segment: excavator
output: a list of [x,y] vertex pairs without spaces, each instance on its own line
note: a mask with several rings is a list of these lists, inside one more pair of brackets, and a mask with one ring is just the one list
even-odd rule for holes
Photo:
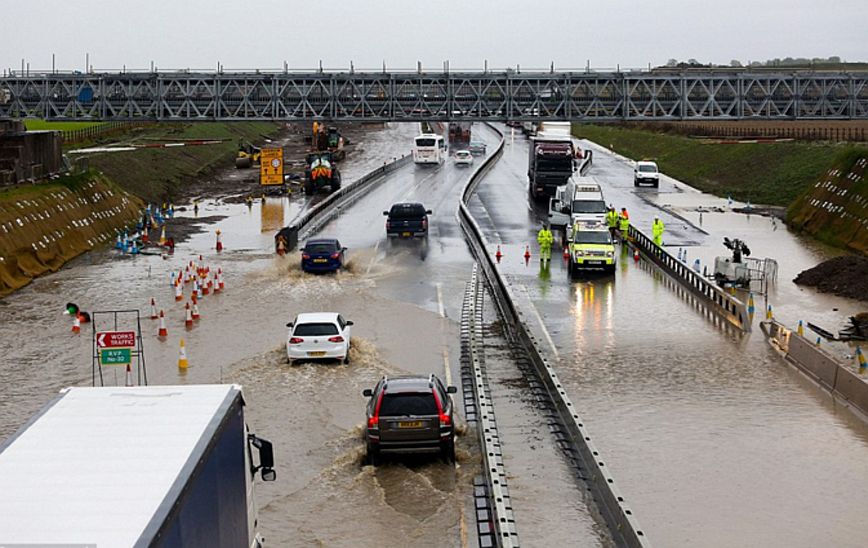
[[239,147],[235,162],[236,168],[243,169],[249,168],[255,165],[260,165],[261,149],[246,141],[239,141]]
[[313,122],[313,128],[312,139],[311,143],[315,151],[320,152],[327,151],[331,153],[331,160],[335,162],[343,160],[345,156],[344,146],[349,144],[349,140],[343,137],[338,129],[333,126],[328,126],[318,122]]
[[306,195],[311,195],[325,186],[329,186],[331,192],[337,191],[341,185],[341,176],[330,151],[323,151],[321,152],[311,152],[306,157],[306,161],[305,178],[303,187]]

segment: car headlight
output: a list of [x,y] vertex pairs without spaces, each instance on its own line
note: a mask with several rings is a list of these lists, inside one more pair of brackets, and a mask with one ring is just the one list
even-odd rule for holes
[[606,256],[610,258],[614,256],[614,252],[610,251],[607,251],[606,254]]
[[584,252],[581,250],[575,250],[574,254],[575,254],[576,257],[582,257],[584,256]]

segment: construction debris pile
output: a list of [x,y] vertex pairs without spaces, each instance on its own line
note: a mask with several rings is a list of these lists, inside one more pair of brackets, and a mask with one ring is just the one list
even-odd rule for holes
[[819,291],[862,301],[868,301],[868,257],[844,255],[830,259],[810,269],[801,272],[793,281],[799,285],[814,287]]

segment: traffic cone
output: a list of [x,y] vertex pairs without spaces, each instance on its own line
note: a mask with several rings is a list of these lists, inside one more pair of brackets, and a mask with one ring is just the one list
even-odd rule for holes
[[638,262],[640,259],[640,254],[638,248],[634,248],[634,250],[633,257],[635,262]]
[[565,260],[569,260],[570,256],[569,247],[564,247],[563,255],[563,259]]
[[224,285],[224,281],[223,277],[222,268],[218,268],[218,272],[217,273],[219,280],[219,288],[222,292],[223,291],[225,287]]
[[155,300],[152,296],[150,303],[151,308],[150,313],[150,319],[154,320],[158,318],[158,316],[156,308]]
[[158,332],[158,338],[166,338],[168,335],[168,333],[165,321],[164,312],[163,310],[160,310],[159,317],[160,322]]
[[193,303],[191,314],[193,320],[199,320],[200,318],[200,314],[197,303]]
[[868,368],[868,364],[866,364],[866,359],[860,347],[857,346],[856,351],[856,356],[859,368],[860,375],[866,373],[866,368]]
[[180,345],[179,351],[178,368],[181,369],[187,369],[189,364],[186,353],[185,342],[183,338],[180,338]]
[[131,367],[129,363],[126,366],[126,381],[125,386],[128,387],[132,387],[133,385],[133,380],[132,376]]
[[495,255],[496,261],[499,263],[501,260],[503,255],[502,254],[500,245],[497,245],[497,247]]
[[753,292],[749,293],[748,306],[748,311],[750,319],[751,323],[753,319],[755,314],[755,305],[754,301]]
[[769,304],[767,307],[766,316],[766,320],[769,321],[773,319],[773,315],[772,306]]
[[189,301],[185,306],[185,327],[189,329],[193,327],[193,322],[192,313]]
[[215,272],[213,276],[213,280],[210,282],[212,285],[213,291],[216,295],[220,290],[218,274]]
[[162,246],[166,244],[166,228],[164,224],[161,230],[161,233],[159,241],[159,244]]
[[797,331],[798,335],[804,337],[804,332],[803,321],[801,320],[799,320]]
[[821,344],[821,339],[818,335],[815,345],[815,346],[819,347]]
[[529,245],[526,245],[526,249],[524,255],[523,254],[526,264],[528,263],[531,257],[531,254],[529,250]]
[[221,238],[221,231],[218,229],[216,232],[216,250],[217,252],[221,252],[223,250],[223,246]]
[[178,302],[183,300],[183,291],[182,287],[181,282],[176,282],[175,287],[175,301]]
[[201,285],[202,294],[207,296],[210,292],[210,290],[207,278],[204,278]]
[[71,331],[75,334],[79,334],[81,329],[80,325],[81,325],[80,317],[77,313],[74,317],[73,324]]
[[193,304],[197,304],[198,302],[198,293],[195,291],[194,290],[191,294],[191,300]]

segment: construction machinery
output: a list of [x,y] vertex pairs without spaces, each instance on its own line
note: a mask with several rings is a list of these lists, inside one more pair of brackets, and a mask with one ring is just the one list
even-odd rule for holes
[[733,286],[743,288],[749,288],[751,279],[750,267],[743,261],[743,257],[750,256],[750,250],[742,240],[736,239],[730,240],[727,236],[724,239],[724,246],[732,251],[732,257],[716,257],[714,267],[714,280],[722,287]]
[[239,141],[239,147],[235,162],[236,168],[243,169],[249,168],[255,165],[259,165],[261,158],[261,149],[249,142],[243,141]]
[[336,162],[344,159],[346,154],[344,148],[345,145],[349,143],[341,134],[337,127],[331,126],[326,126],[325,124],[314,122],[313,127],[312,139],[311,143],[315,151],[320,152],[329,151],[332,156],[332,160]]
[[306,195],[311,195],[320,189],[326,186],[330,187],[331,192],[337,191],[341,185],[341,175],[335,163],[332,152],[328,151],[312,152],[307,154],[306,159],[305,178],[303,187]]
[[471,139],[471,130],[472,122],[450,122],[448,125],[448,136],[449,142],[454,144],[465,143],[469,143]]

